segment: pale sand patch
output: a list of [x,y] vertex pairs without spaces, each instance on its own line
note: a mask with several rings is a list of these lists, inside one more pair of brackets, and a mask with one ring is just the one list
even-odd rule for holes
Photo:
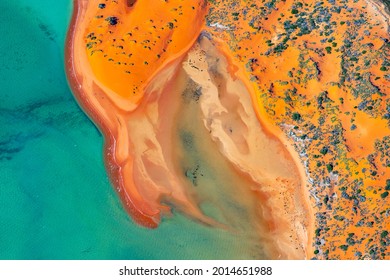
[[381,20],[383,25],[387,31],[388,32],[390,32],[390,26],[389,28],[390,22],[390,15],[387,7],[382,2],[371,0],[364,0],[367,2],[368,6],[368,11],[376,17],[377,17]]
[[235,168],[238,175],[249,178],[252,183],[248,186],[254,194],[259,193],[259,203],[262,207],[262,218],[268,222],[268,234],[273,237],[270,245],[273,256],[277,258],[305,258],[307,245],[309,241],[307,231],[311,219],[305,195],[304,185],[298,169],[291,155],[280,140],[270,135],[258,121],[251,99],[250,95],[245,86],[239,79],[233,80],[228,71],[227,61],[208,40],[203,38],[200,46],[191,50],[184,64],[184,69],[190,77],[202,87],[202,94],[200,101],[204,124],[213,141],[217,143],[220,151]]

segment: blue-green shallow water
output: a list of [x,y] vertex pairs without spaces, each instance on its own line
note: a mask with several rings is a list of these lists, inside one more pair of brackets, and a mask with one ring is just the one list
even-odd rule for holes
[[205,227],[178,214],[164,220],[157,230],[149,230],[135,225],[125,212],[105,173],[102,158],[102,138],[99,132],[79,108],[69,90],[64,73],[63,55],[65,35],[71,12],[71,0],[0,0],[0,259],[210,259],[253,258],[248,252],[250,244],[225,231]]

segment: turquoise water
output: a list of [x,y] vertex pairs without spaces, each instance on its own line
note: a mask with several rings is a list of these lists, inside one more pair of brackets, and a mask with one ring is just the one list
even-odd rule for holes
[[165,219],[156,231],[142,228],[133,223],[124,210],[105,173],[102,158],[103,137],[78,106],[69,89],[65,78],[63,59],[65,34],[70,17],[72,0],[0,0],[0,190],[0,259],[210,259],[253,258],[248,252],[250,244],[240,241],[239,237],[225,231],[211,228],[198,224],[175,212],[173,217]]

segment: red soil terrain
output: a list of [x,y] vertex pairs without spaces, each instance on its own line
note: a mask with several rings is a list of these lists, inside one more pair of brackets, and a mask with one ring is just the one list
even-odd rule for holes
[[[66,56],[68,78],[77,100],[101,130],[106,139],[104,153],[108,172],[130,215],[140,224],[150,227],[157,227],[163,214],[168,216],[172,207],[205,224],[231,230],[254,231],[263,248],[265,258],[300,259],[307,258],[330,259],[390,259],[389,241],[390,142],[389,61],[389,15],[380,2],[341,0],[314,1],[280,0],[239,1],[151,0],[126,1],[122,0],[75,1],[73,18],[68,35]],[[210,201],[220,209],[220,217],[206,211],[201,206]],[[243,216],[228,203],[226,197],[245,210],[246,224],[242,222]]]

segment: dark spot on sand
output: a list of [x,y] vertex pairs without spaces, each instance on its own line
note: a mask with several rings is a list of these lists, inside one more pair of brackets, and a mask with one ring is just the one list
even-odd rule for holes
[[106,18],[106,21],[108,21],[110,25],[114,26],[115,25],[118,23],[118,18],[114,16],[109,16],[111,17]]

